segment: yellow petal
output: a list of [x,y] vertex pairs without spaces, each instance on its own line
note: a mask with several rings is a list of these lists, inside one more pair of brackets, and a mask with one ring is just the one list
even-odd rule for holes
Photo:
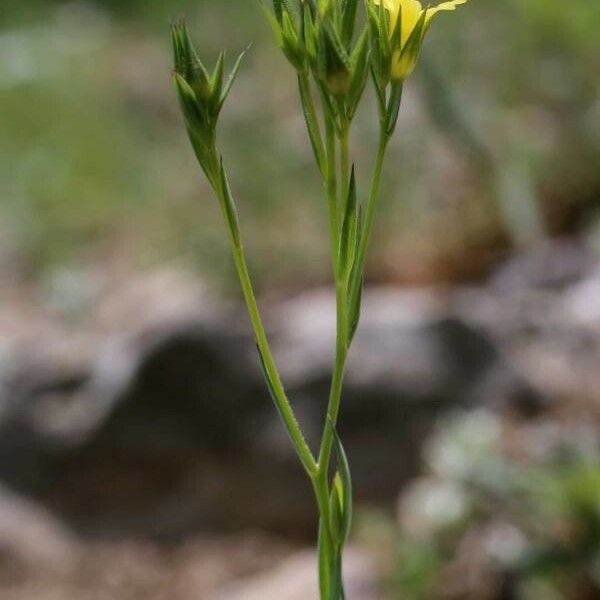
[[404,47],[415,27],[422,13],[422,6],[419,0],[400,0],[399,7],[401,22],[401,46]]
[[428,25],[432,18],[440,11],[451,11],[455,10],[457,5],[465,4],[468,0],[448,0],[450,1],[443,2],[437,6],[432,8],[427,9],[426,20],[426,25]]

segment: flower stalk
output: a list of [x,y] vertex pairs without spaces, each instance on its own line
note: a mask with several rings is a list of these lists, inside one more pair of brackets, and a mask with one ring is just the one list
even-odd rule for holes
[[[415,68],[424,36],[434,15],[443,10],[452,10],[467,0],[455,0],[424,9],[417,0],[365,0],[365,10],[360,12],[358,0],[273,0],[271,8],[261,5],[283,53],[297,74],[298,89],[310,143],[326,196],[336,300],[336,341],[332,379],[318,454],[314,455],[303,434],[281,380],[268,340],[252,284],[241,236],[236,205],[217,142],[218,119],[236,76],[244,53],[239,56],[229,77],[225,78],[225,61],[223,52],[211,73],[207,70],[196,54],[184,23],[180,21],[171,27],[175,66],[173,77],[189,138],[197,158],[219,202],[228,231],[234,261],[256,341],[260,363],[270,394],[297,455],[312,484],[319,513],[318,556],[320,600],[343,600],[342,554],[350,532],[352,520],[352,486],[348,460],[337,431],[347,359],[360,317],[365,264],[374,224],[386,152],[398,120],[404,82]],[[361,203],[355,168],[351,158],[351,137],[352,125],[370,75],[376,95],[380,133],[368,197]],[[333,457],[336,467],[332,476]]]

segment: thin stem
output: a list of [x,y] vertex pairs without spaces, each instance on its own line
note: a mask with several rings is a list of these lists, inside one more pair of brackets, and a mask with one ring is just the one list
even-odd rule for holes
[[[345,368],[348,352],[347,341],[341,333],[347,326],[347,290],[341,290],[338,282],[337,289],[337,314],[338,330],[336,348],[336,357],[325,426],[318,461],[319,472],[328,471],[333,441],[334,429],[338,420]],[[357,255],[357,267],[359,274],[364,271],[366,256],[372,232],[384,161],[390,136],[382,125],[380,139],[371,184],[366,213],[364,226]],[[349,293],[351,306],[359,291],[361,282],[358,277]]]
[[[348,320],[347,316],[348,282],[346,278],[342,278],[336,268],[335,272],[336,288],[336,346],[334,367],[327,411],[327,416],[319,454],[318,463],[320,473],[326,480],[329,466],[333,440],[334,429],[338,419],[340,407],[345,369],[348,352]],[[340,170],[342,186],[341,191],[338,219],[343,219],[348,198],[350,175],[349,144],[349,126],[345,126],[341,131],[339,136],[340,144]],[[330,204],[334,201],[330,195]],[[332,159],[335,163],[335,155]],[[330,162],[333,157],[329,156]]]
[[331,117],[327,114],[326,119],[326,148],[327,164],[325,185],[327,193],[330,228],[331,247],[334,273],[337,271],[337,264],[339,237],[339,228],[340,224],[338,216],[337,198],[336,149],[336,143],[335,126]]
[[[314,457],[303,435],[291,405],[287,397],[277,369],[275,361],[268,341],[251,281],[242,243],[235,240],[234,236],[230,236],[233,257],[259,350],[265,363],[265,367],[273,388],[274,400],[295,449],[304,467],[311,479],[315,476],[318,470]],[[227,219],[226,202],[226,191],[220,182],[213,186],[222,207],[225,219]],[[214,181],[221,181],[214,175]]]
[[[336,355],[328,406],[327,411],[327,419],[325,425],[318,461],[319,472],[324,473],[328,471],[333,441],[334,429],[338,419],[340,407],[343,384],[347,355],[348,353],[345,339],[339,334],[336,344]],[[340,317],[339,300],[338,303],[338,328],[340,325]]]
[[[318,473],[311,479],[319,513],[322,541],[324,554],[330,562],[334,555],[334,547],[332,534],[330,528],[330,511],[328,483],[327,478]],[[319,573],[320,578],[329,577],[331,572],[330,567],[324,572],[320,568]],[[327,596],[321,600],[328,600],[331,581],[328,579],[325,585]]]

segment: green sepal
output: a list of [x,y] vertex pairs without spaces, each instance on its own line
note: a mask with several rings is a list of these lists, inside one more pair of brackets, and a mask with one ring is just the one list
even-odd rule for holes
[[210,79],[210,103],[211,113],[216,116],[218,116],[222,105],[221,100],[224,77],[225,56],[225,52],[221,51],[218,58],[212,75]]
[[303,37],[305,48],[310,66],[314,70],[318,70],[318,35],[314,19],[313,12],[308,3],[305,3],[303,10],[303,19],[302,23]]
[[381,95],[389,83],[391,75],[391,48],[387,32],[387,16],[383,15],[384,20],[382,25],[382,17],[381,4],[378,10],[369,2],[367,2],[367,12],[370,44],[371,48],[371,68],[378,95]]
[[280,21],[276,16],[266,5],[263,0],[259,0],[259,4],[276,38],[278,45],[283,49],[283,34]]
[[352,68],[348,54],[335,28],[331,22],[325,22],[321,28],[319,59],[319,70],[321,78],[329,93],[335,96],[342,96],[347,93],[351,79],[351,70]]
[[302,70],[305,68],[306,56],[306,51],[303,42],[299,33],[296,15],[288,0],[274,0],[274,13],[267,7],[263,0],[259,0],[259,4],[267,20],[273,31],[279,46],[290,63],[298,70]]
[[315,114],[310,108],[311,99],[310,83],[308,77],[299,73],[299,87],[302,105],[310,141],[319,171],[324,178],[327,171],[327,161],[323,144],[320,127]]
[[182,19],[171,25],[171,35],[175,67],[175,72],[182,76],[193,90],[199,100],[204,101],[210,98],[211,92],[211,88],[210,79],[207,71],[197,55],[188,33],[187,27],[184,19]]
[[198,100],[194,91],[182,75],[176,72],[173,77],[174,84],[177,90],[182,111],[186,121],[186,125],[193,130],[202,130],[206,129],[208,123],[207,116],[201,109]]
[[293,20],[288,11],[284,11],[281,23],[281,27],[283,44],[283,50],[290,63],[299,71],[303,70],[306,62],[306,53],[304,45],[300,39],[295,20]]
[[273,6],[275,15],[280,24],[282,23],[285,13],[294,20],[296,15],[294,8],[290,0],[273,0]]
[[363,94],[368,77],[369,69],[369,38],[368,29],[365,27],[357,42],[350,58],[352,67],[352,78],[347,96],[347,113],[350,120],[353,118]]
[[224,86],[220,95],[220,102],[218,111],[219,113],[229,94],[238,74],[243,59],[248,51],[250,47],[249,45],[245,50],[242,51],[236,60],[228,78]]
[[213,184],[218,174],[213,172],[211,158],[211,154],[214,142],[215,133],[213,125],[199,103],[193,90],[181,75],[175,72],[173,79],[176,89],[188,136],[197,159],[204,172]]
[[[400,49],[402,46],[401,35],[402,37],[402,21],[403,17],[402,10],[400,10],[398,16],[394,29],[389,36],[390,40],[389,44],[391,49]],[[388,31],[389,33],[389,26]]]
[[394,132],[397,124],[403,93],[403,82],[393,82],[387,110],[387,116],[386,131],[388,136],[391,136]]
[[412,32],[409,38],[404,46],[400,55],[400,61],[406,64],[407,72],[405,76],[407,76],[411,74],[416,64],[422,47],[425,30],[426,17],[427,11],[423,11]]
[[389,25],[387,15],[387,10],[385,7],[385,3],[381,2],[378,9],[378,19],[379,39],[382,49],[390,48],[390,44]]
[[342,33],[341,38],[346,47],[349,48],[353,39],[355,28],[358,4],[358,0],[344,0],[342,8]]

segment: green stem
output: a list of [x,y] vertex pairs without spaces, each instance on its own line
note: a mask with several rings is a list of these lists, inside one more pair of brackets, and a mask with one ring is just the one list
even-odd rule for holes
[[339,229],[340,223],[338,215],[337,199],[336,148],[336,141],[335,126],[331,117],[326,115],[326,148],[327,164],[325,185],[327,193],[331,244],[331,248],[334,272],[335,273],[337,269],[337,264],[339,237]]
[[[340,407],[345,369],[348,352],[348,320],[347,316],[348,284],[346,278],[342,278],[335,268],[336,292],[336,346],[335,359],[326,418],[318,461],[319,471],[327,479],[333,441],[334,429],[338,419]],[[341,201],[337,218],[342,220],[347,200],[350,177],[349,142],[349,127],[345,126],[342,130],[339,137],[340,141],[340,166],[342,186],[340,197]],[[329,200],[331,205],[335,198],[330,195]],[[335,156],[329,156],[329,160],[335,162]]]
[[[230,233],[230,237],[233,257],[257,343],[265,364],[265,368],[272,384],[274,397],[277,407],[293,445],[306,471],[311,479],[317,474],[318,468],[313,455],[303,435],[291,405],[284,390],[266,334],[250,277],[244,250],[239,235],[235,236]],[[227,221],[226,196],[226,191],[220,182],[220,178],[215,175],[218,171],[213,170],[214,189],[220,202],[224,217]],[[214,161],[214,168],[221,168],[216,166],[218,162]]]
[[319,573],[321,596],[321,600],[330,600],[332,564],[335,556],[335,551],[332,534],[330,528],[330,519],[329,488],[326,474],[318,473],[311,479],[319,513],[320,525],[320,542],[323,547],[319,549],[323,552],[327,565],[319,565]]
[[[337,324],[338,330],[336,346],[336,357],[327,413],[327,418],[318,459],[319,471],[328,471],[333,441],[334,429],[338,421],[345,368],[348,352],[347,342],[345,332],[347,328],[347,290],[338,281],[337,288]],[[359,273],[364,273],[365,259],[371,237],[385,156],[390,137],[385,127],[382,127],[367,206],[364,226],[357,255],[357,269]],[[360,290],[361,280],[357,277],[350,292],[351,304]]]

